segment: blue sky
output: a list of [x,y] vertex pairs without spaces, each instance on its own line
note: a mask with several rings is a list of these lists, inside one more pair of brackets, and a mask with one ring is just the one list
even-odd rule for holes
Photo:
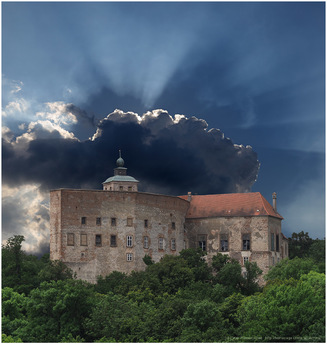
[[[18,225],[23,225],[30,237],[28,249],[48,241],[48,211],[47,192],[50,186],[66,187],[72,185],[68,178],[79,188],[95,184],[96,174],[86,171],[89,181],[77,172],[88,168],[77,166],[57,174],[58,181],[50,180],[49,169],[64,159],[86,159],[96,144],[108,147],[106,159],[100,155],[98,161],[106,162],[106,171],[110,177],[116,157],[116,145],[122,146],[130,175],[140,175],[148,184],[144,189],[176,194],[177,187],[209,193],[228,191],[233,189],[259,191],[271,202],[271,193],[277,191],[279,212],[284,216],[283,233],[287,235],[304,230],[315,238],[324,236],[325,224],[325,2],[182,3],[136,3],[86,2],[56,3],[2,2],[2,122],[5,145],[3,156],[3,230],[5,238],[14,233]],[[134,149],[150,125],[141,115],[158,109],[166,110],[174,122],[173,128],[164,113],[152,112],[152,137],[157,141],[149,148],[139,148],[139,153]],[[123,116],[121,112],[108,121],[103,119],[117,109],[136,114],[143,120],[135,118],[129,128],[119,127],[121,139],[113,141]],[[177,161],[171,161],[172,172],[148,164],[134,159],[146,155],[168,165],[167,152]],[[41,153],[45,139],[58,140],[51,160]],[[224,147],[216,147],[209,129],[219,129],[226,139],[217,136]],[[230,155],[237,147],[231,148],[228,139],[235,145],[252,146],[239,153],[239,158]],[[102,136],[92,143],[88,141],[95,133],[102,119]],[[189,178],[177,167],[187,160]],[[34,172],[18,168],[29,161]],[[211,183],[208,187],[194,186],[195,181]],[[19,215],[13,215],[16,201],[20,202]],[[103,171],[100,164],[94,164],[99,174]],[[254,154],[261,165],[258,172]],[[174,115],[185,115],[181,122]],[[98,148],[99,154],[107,150]],[[253,185],[253,176],[258,178]]]

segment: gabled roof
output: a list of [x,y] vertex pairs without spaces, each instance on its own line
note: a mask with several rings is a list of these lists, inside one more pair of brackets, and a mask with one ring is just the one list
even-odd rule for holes
[[[284,218],[276,212],[270,204],[258,191],[254,193],[238,193],[226,194],[204,195],[192,195],[189,209],[186,216],[188,218],[220,217],[251,216],[270,216],[282,219]],[[180,196],[180,198],[187,200],[189,196],[185,195],[184,196]]]

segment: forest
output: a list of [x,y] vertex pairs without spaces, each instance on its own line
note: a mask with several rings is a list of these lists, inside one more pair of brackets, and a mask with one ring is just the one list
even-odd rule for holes
[[240,264],[226,255],[218,254],[214,256],[210,265],[205,261],[205,253],[201,250],[185,249],[177,256],[166,255],[157,263],[153,263],[148,255],[143,258],[146,270],[128,275],[115,271],[106,277],[98,277],[96,285],[75,279],[72,271],[59,261],[51,261],[48,253],[40,257],[26,254],[22,249],[23,236],[16,235],[8,239],[2,247],[2,343],[24,342],[43,343],[47,342],[62,343],[142,343],[146,342],[161,343],[189,343],[296,342],[325,342],[325,240],[313,239],[306,232],[294,233],[289,240],[289,257],[272,267],[265,277],[265,287],[258,286],[257,279],[262,272],[255,263],[247,262],[246,273],[242,273]]

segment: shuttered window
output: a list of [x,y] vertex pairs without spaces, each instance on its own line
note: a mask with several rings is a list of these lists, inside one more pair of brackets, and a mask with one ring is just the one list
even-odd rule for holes
[[80,237],[80,245],[83,246],[87,246],[87,234],[81,234]]
[[68,233],[67,236],[67,246],[74,246],[74,233]]

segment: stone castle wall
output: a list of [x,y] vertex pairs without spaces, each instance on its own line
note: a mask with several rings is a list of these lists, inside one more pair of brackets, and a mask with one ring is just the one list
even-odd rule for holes
[[[238,261],[245,271],[245,261],[256,262],[265,275],[270,268],[288,255],[288,243],[281,233],[281,219],[269,216],[256,216],[193,218],[185,219],[190,203],[186,200],[176,197],[148,193],[119,191],[75,190],[62,189],[50,191],[50,259],[61,260],[76,273],[78,278],[94,283],[99,275],[105,276],[114,271],[127,273],[144,270],[146,266],[142,259],[147,254],[157,263],[165,254],[178,255],[183,248],[197,248],[202,243],[207,253],[207,262],[211,262],[213,256],[219,253],[227,254]],[[222,240],[227,241],[227,249],[222,247]],[[248,246],[244,246],[244,239],[249,239]]]
[[[189,246],[196,249],[201,241],[205,240],[206,249],[208,253],[207,259],[210,264],[213,256],[218,253],[226,254],[235,259],[241,264],[243,270],[245,270],[244,265],[245,261],[256,262],[263,271],[263,274],[267,273],[270,267],[279,261],[282,257],[282,250],[287,251],[287,241],[282,239],[281,230],[281,220],[267,216],[251,216],[247,217],[224,217],[208,218],[186,219],[186,229],[189,239]],[[269,233],[274,233],[275,245],[273,251],[271,245],[271,239]],[[227,250],[223,248],[221,240],[227,240],[228,244]],[[276,235],[279,234],[279,248],[276,252]],[[244,244],[243,240],[249,238],[249,247]]]
[[61,190],[50,191],[50,221],[51,225],[50,238],[50,258],[63,260],[76,274],[78,278],[94,283],[98,275],[106,276],[113,271],[129,273],[134,270],[139,271],[145,268],[143,258],[146,254],[151,256],[153,261],[157,262],[166,254],[177,254],[186,247],[187,238],[184,231],[185,216],[190,203],[177,197],[135,192],[125,192],[82,190]]

